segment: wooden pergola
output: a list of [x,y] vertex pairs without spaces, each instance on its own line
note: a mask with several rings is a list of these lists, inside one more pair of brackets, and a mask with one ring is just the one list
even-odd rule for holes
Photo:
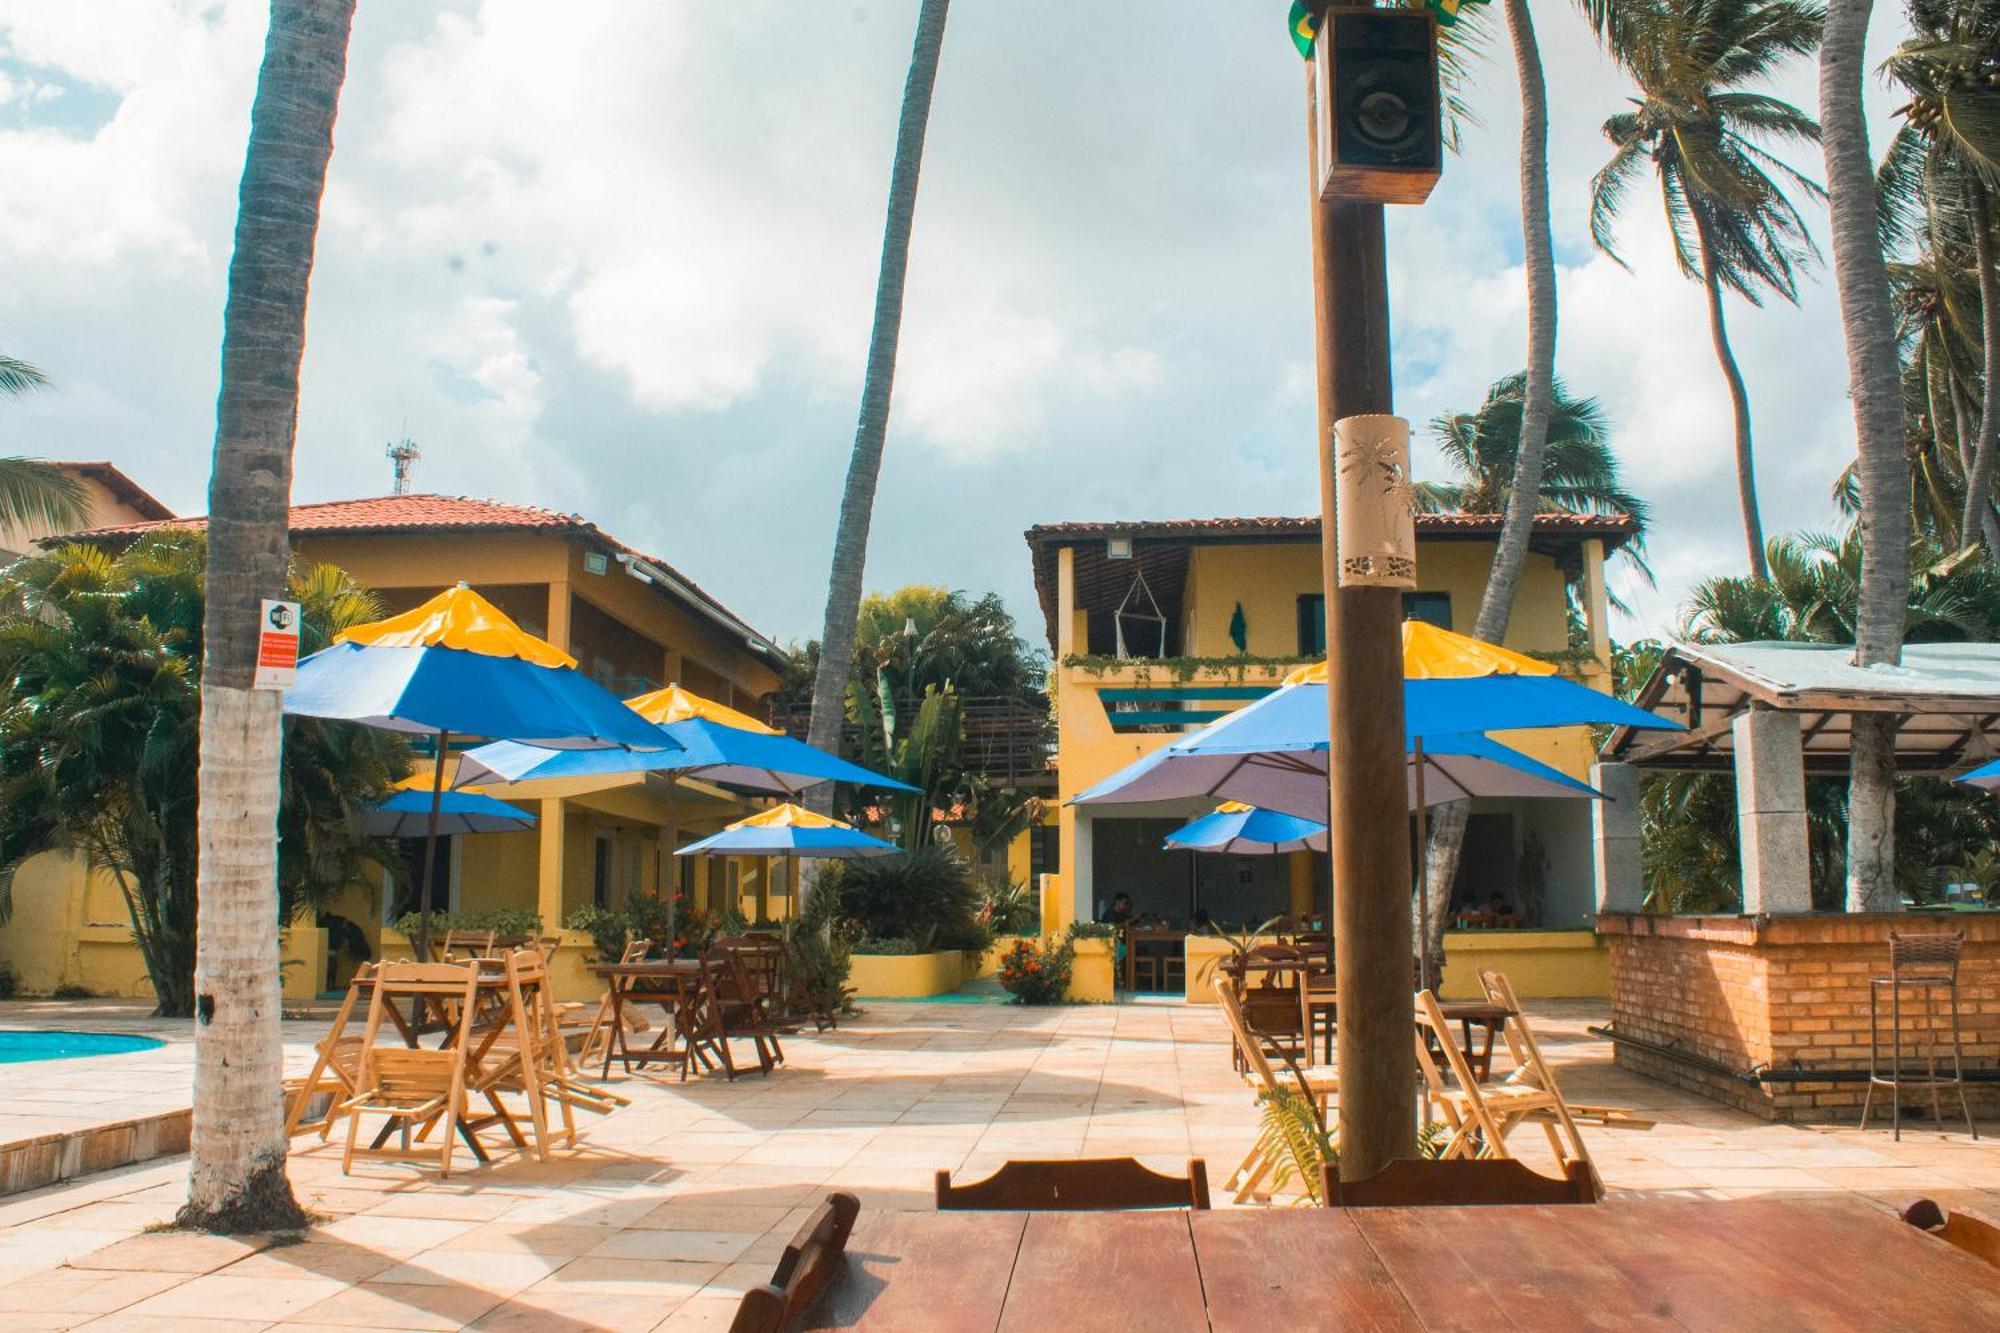
[[1634,702],[1685,726],[1674,733],[1616,728],[1603,744],[1593,783],[1612,796],[1592,813],[1599,912],[1637,911],[1642,901],[1639,796],[1641,774],[1662,771],[1735,773],[1745,913],[1798,913],[1812,910],[1805,807],[1806,778],[1847,774],[1854,716],[1862,712],[1896,716],[1896,763],[1903,773],[1949,778],[2000,755],[2000,643],[1908,644],[1898,667],[1857,667],[1846,645],[1781,642],[1670,646]]
[[1619,728],[1604,743],[1603,759],[1649,770],[1726,771],[1735,766],[1735,719],[1752,710],[1772,710],[1798,716],[1803,764],[1808,776],[1843,775],[1847,772],[1852,716],[1859,711],[1897,714],[1897,765],[1904,772],[1948,776],[2000,755],[2000,643],[1913,644],[1906,647],[1899,668],[1859,668],[1852,665],[1850,646],[1758,641],[1743,644],[1671,646],[1635,701],[1639,706],[1683,723],[1687,731],[1666,733]]

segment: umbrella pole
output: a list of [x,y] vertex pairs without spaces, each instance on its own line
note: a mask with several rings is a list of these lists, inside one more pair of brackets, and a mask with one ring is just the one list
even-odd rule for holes
[[434,880],[435,854],[442,794],[445,756],[451,733],[441,729],[437,734],[430,808],[427,815],[424,856],[421,880],[417,937],[415,942],[415,955],[418,962],[429,962],[431,900]]
[[786,888],[789,915],[795,919],[800,911],[801,898],[799,890],[800,886],[800,858],[795,852],[788,856]]
[[669,774],[667,778],[666,805],[666,818],[667,866],[671,868],[670,882],[666,887],[667,911],[667,939],[660,942],[668,957],[675,956],[674,941],[677,935],[677,908],[680,880],[678,853],[678,835],[675,776]]
[[1420,735],[1414,743],[1416,810],[1416,891],[1418,902],[1420,977],[1427,989],[1432,989],[1429,923],[1427,835],[1426,764],[1423,741]]

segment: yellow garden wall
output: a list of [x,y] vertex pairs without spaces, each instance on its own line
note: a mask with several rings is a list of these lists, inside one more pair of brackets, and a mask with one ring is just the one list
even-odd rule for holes
[[1071,979],[1066,998],[1073,1002],[1108,1003],[1115,1001],[1115,966],[1111,940],[1085,938],[1075,941]]
[[[1446,964],[1440,992],[1447,998],[1472,998],[1482,994],[1477,974],[1483,970],[1498,970],[1507,976],[1521,999],[1610,997],[1609,959],[1603,943],[1591,930],[1570,931],[1475,931],[1450,933],[1446,937]],[[1185,944],[1188,1003],[1215,1003],[1212,986],[1217,967],[1230,951],[1223,939],[1190,935]]]
[[926,998],[955,991],[961,983],[965,972],[965,959],[961,952],[953,950],[911,955],[852,955],[849,984],[855,995],[862,999]]
[[1477,973],[1491,969],[1505,974],[1521,998],[1608,998],[1610,994],[1609,954],[1603,942],[1592,930],[1567,931],[1474,931],[1450,933],[1446,938],[1446,962],[1440,993],[1448,998],[1472,998],[1483,994]]
[[[133,939],[128,911],[115,877],[88,869],[80,856],[52,851],[27,859],[14,877],[12,915],[0,931],[0,960],[23,993],[46,995],[62,987],[80,987],[98,996],[149,999],[154,993],[141,952]],[[326,969],[327,932],[316,927],[298,926],[281,933],[281,974],[286,1000],[306,999],[316,994]]]

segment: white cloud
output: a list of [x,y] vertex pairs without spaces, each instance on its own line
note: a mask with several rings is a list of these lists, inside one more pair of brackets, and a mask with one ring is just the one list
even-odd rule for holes
[[[778,634],[812,633],[865,356],[889,164],[917,0],[679,5],[613,0],[551,9],[529,0],[359,7],[315,274],[295,493],[313,499],[386,490],[382,443],[407,431],[425,448],[417,485],[580,508],[660,552]],[[1299,67],[1273,16],[1194,0],[1021,0],[953,9],[925,161],[890,442],[870,558],[871,584],[919,578],[1002,592],[1033,623],[1021,528],[1056,518],[1309,511],[1316,501]],[[65,457],[118,457],[177,506],[200,508],[213,423],[216,354],[235,191],[266,16],[262,0],[0,1],[0,347],[50,368],[60,391],[6,406],[7,444]],[[1692,580],[1741,567],[1727,411],[1698,288],[1675,273],[1649,207],[1633,207],[1629,274],[1587,249],[1584,189],[1606,151],[1595,127],[1625,93],[1570,12],[1539,13],[1553,105],[1553,193],[1563,265],[1560,369],[1573,390],[1604,399],[1631,479],[1655,504],[1658,592],[1626,587],[1644,627],[1664,628]],[[1500,24],[1473,95],[1483,117],[1428,208],[1395,211],[1390,228],[1400,411],[1416,420],[1472,403],[1523,356],[1512,75]],[[1768,529],[1827,523],[1826,490],[1852,440],[1830,292],[1815,285],[1801,308],[1729,311],[1754,403]],[[1800,65],[1781,88],[1809,105],[1812,71]],[[743,497],[735,506],[686,503],[704,493]]]

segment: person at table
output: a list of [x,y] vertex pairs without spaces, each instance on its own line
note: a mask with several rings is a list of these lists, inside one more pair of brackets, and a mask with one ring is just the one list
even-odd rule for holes
[[1497,928],[1507,928],[1518,927],[1521,923],[1521,919],[1512,906],[1502,894],[1496,891],[1488,899],[1483,909],[1483,914],[1488,925]]
[[1131,896],[1123,891],[1113,896],[1108,905],[1099,913],[1098,920],[1102,923],[1123,926],[1131,923],[1135,917]]

